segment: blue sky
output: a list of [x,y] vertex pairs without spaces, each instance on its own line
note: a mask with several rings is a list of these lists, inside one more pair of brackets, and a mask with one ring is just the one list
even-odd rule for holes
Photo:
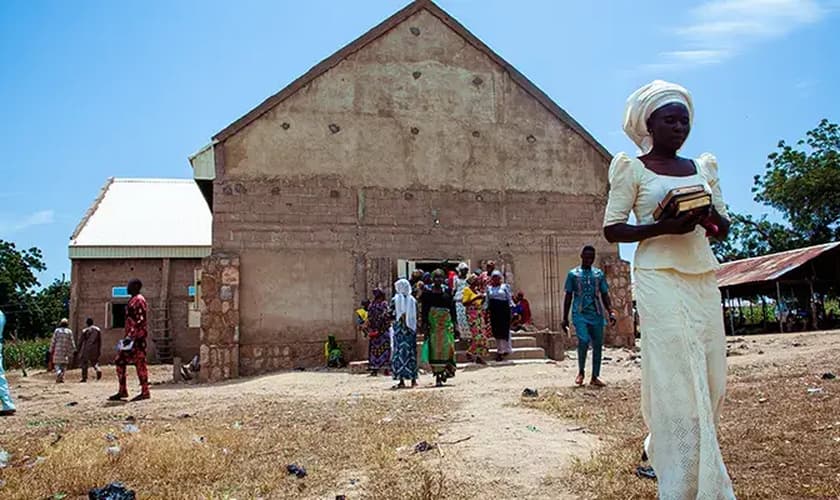
[[[191,177],[187,156],[208,142],[210,137],[316,64],[405,5],[406,0],[310,1],[271,0],[221,1],[10,1],[0,2],[0,152],[0,238],[43,249],[49,270],[41,276],[44,284],[70,271],[66,248],[71,233],[107,177]],[[840,0],[717,0],[688,2],[611,0],[606,2],[475,0],[441,0],[437,3],[534,82],[597,137],[612,152],[636,150],[620,131],[624,99],[639,86],[657,77],[678,82],[692,90],[696,105],[695,127],[683,153],[692,156],[708,150],[718,155],[724,192],[731,206],[741,212],[761,213],[766,210],[753,202],[749,187],[779,139],[796,140],[825,117],[840,122]]]

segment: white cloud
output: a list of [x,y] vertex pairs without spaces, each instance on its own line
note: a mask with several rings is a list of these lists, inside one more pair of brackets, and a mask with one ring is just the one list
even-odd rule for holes
[[652,70],[679,69],[721,63],[754,45],[770,39],[782,37],[796,30],[825,18],[833,8],[826,2],[821,3],[816,0],[710,0],[690,10],[688,22],[672,31],[678,39],[678,50],[660,53],[657,63],[645,65],[643,69]]
[[4,217],[5,220],[0,219],[0,235],[15,233],[29,228],[35,226],[52,224],[55,220],[55,211],[51,210],[42,210],[31,213],[19,218]]

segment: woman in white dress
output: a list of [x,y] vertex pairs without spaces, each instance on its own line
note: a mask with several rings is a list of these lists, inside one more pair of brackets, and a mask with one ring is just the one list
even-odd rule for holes
[[[726,386],[725,338],[720,295],[715,277],[718,264],[709,245],[709,236],[722,239],[727,236],[729,224],[719,183],[716,158],[707,153],[694,160],[677,156],[691,129],[693,106],[690,94],[681,86],[661,81],[655,81],[638,90],[628,99],[623,129],[642,151],[637,159],[621,152],[613,158],[609,171],[610,192],[604,223],[604,236],[611,242],[639,242],[634,261],[635,291],[641,326],[642,360],[642,412],[650,432],[645,449],[658,476],[659,499],[732,499],[735,495],[718,445],[717,426]],[[713,207],[654,222],[653,211],[670,189],[702,184],[712,196]],[[636,225],[627,224],[631,210],[635,215]]]

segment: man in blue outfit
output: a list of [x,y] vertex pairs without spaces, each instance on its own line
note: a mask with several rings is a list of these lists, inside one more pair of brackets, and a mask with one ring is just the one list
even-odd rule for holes
[[563,319],[563,328],[568,334],[569,328],[569,313],[573,311],[572,320],[578,340],[578,363],[579,371],[575,381],[576,385],[583,385],[587,352],[591,342],[593,350],[593,363],[590,385],[602,388],[605,384],[599,379],[604,338],[605,318],[607,314],[611,325],[615,324],[616,320],[608,293],[608,286],[603,271],[593,266],[596,254],[594,247],[586,245],[581,252],[581,265],[569,271],[566,277]]

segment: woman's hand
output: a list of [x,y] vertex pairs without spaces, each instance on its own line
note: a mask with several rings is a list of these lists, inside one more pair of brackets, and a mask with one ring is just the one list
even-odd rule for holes
[[677,235],[687,234],[693,231],[698,224],[699,224],[707,214],[691,211],[674,218],[668,218],[662,219],[655,224],[656,232],[662,235],[670,234]]

